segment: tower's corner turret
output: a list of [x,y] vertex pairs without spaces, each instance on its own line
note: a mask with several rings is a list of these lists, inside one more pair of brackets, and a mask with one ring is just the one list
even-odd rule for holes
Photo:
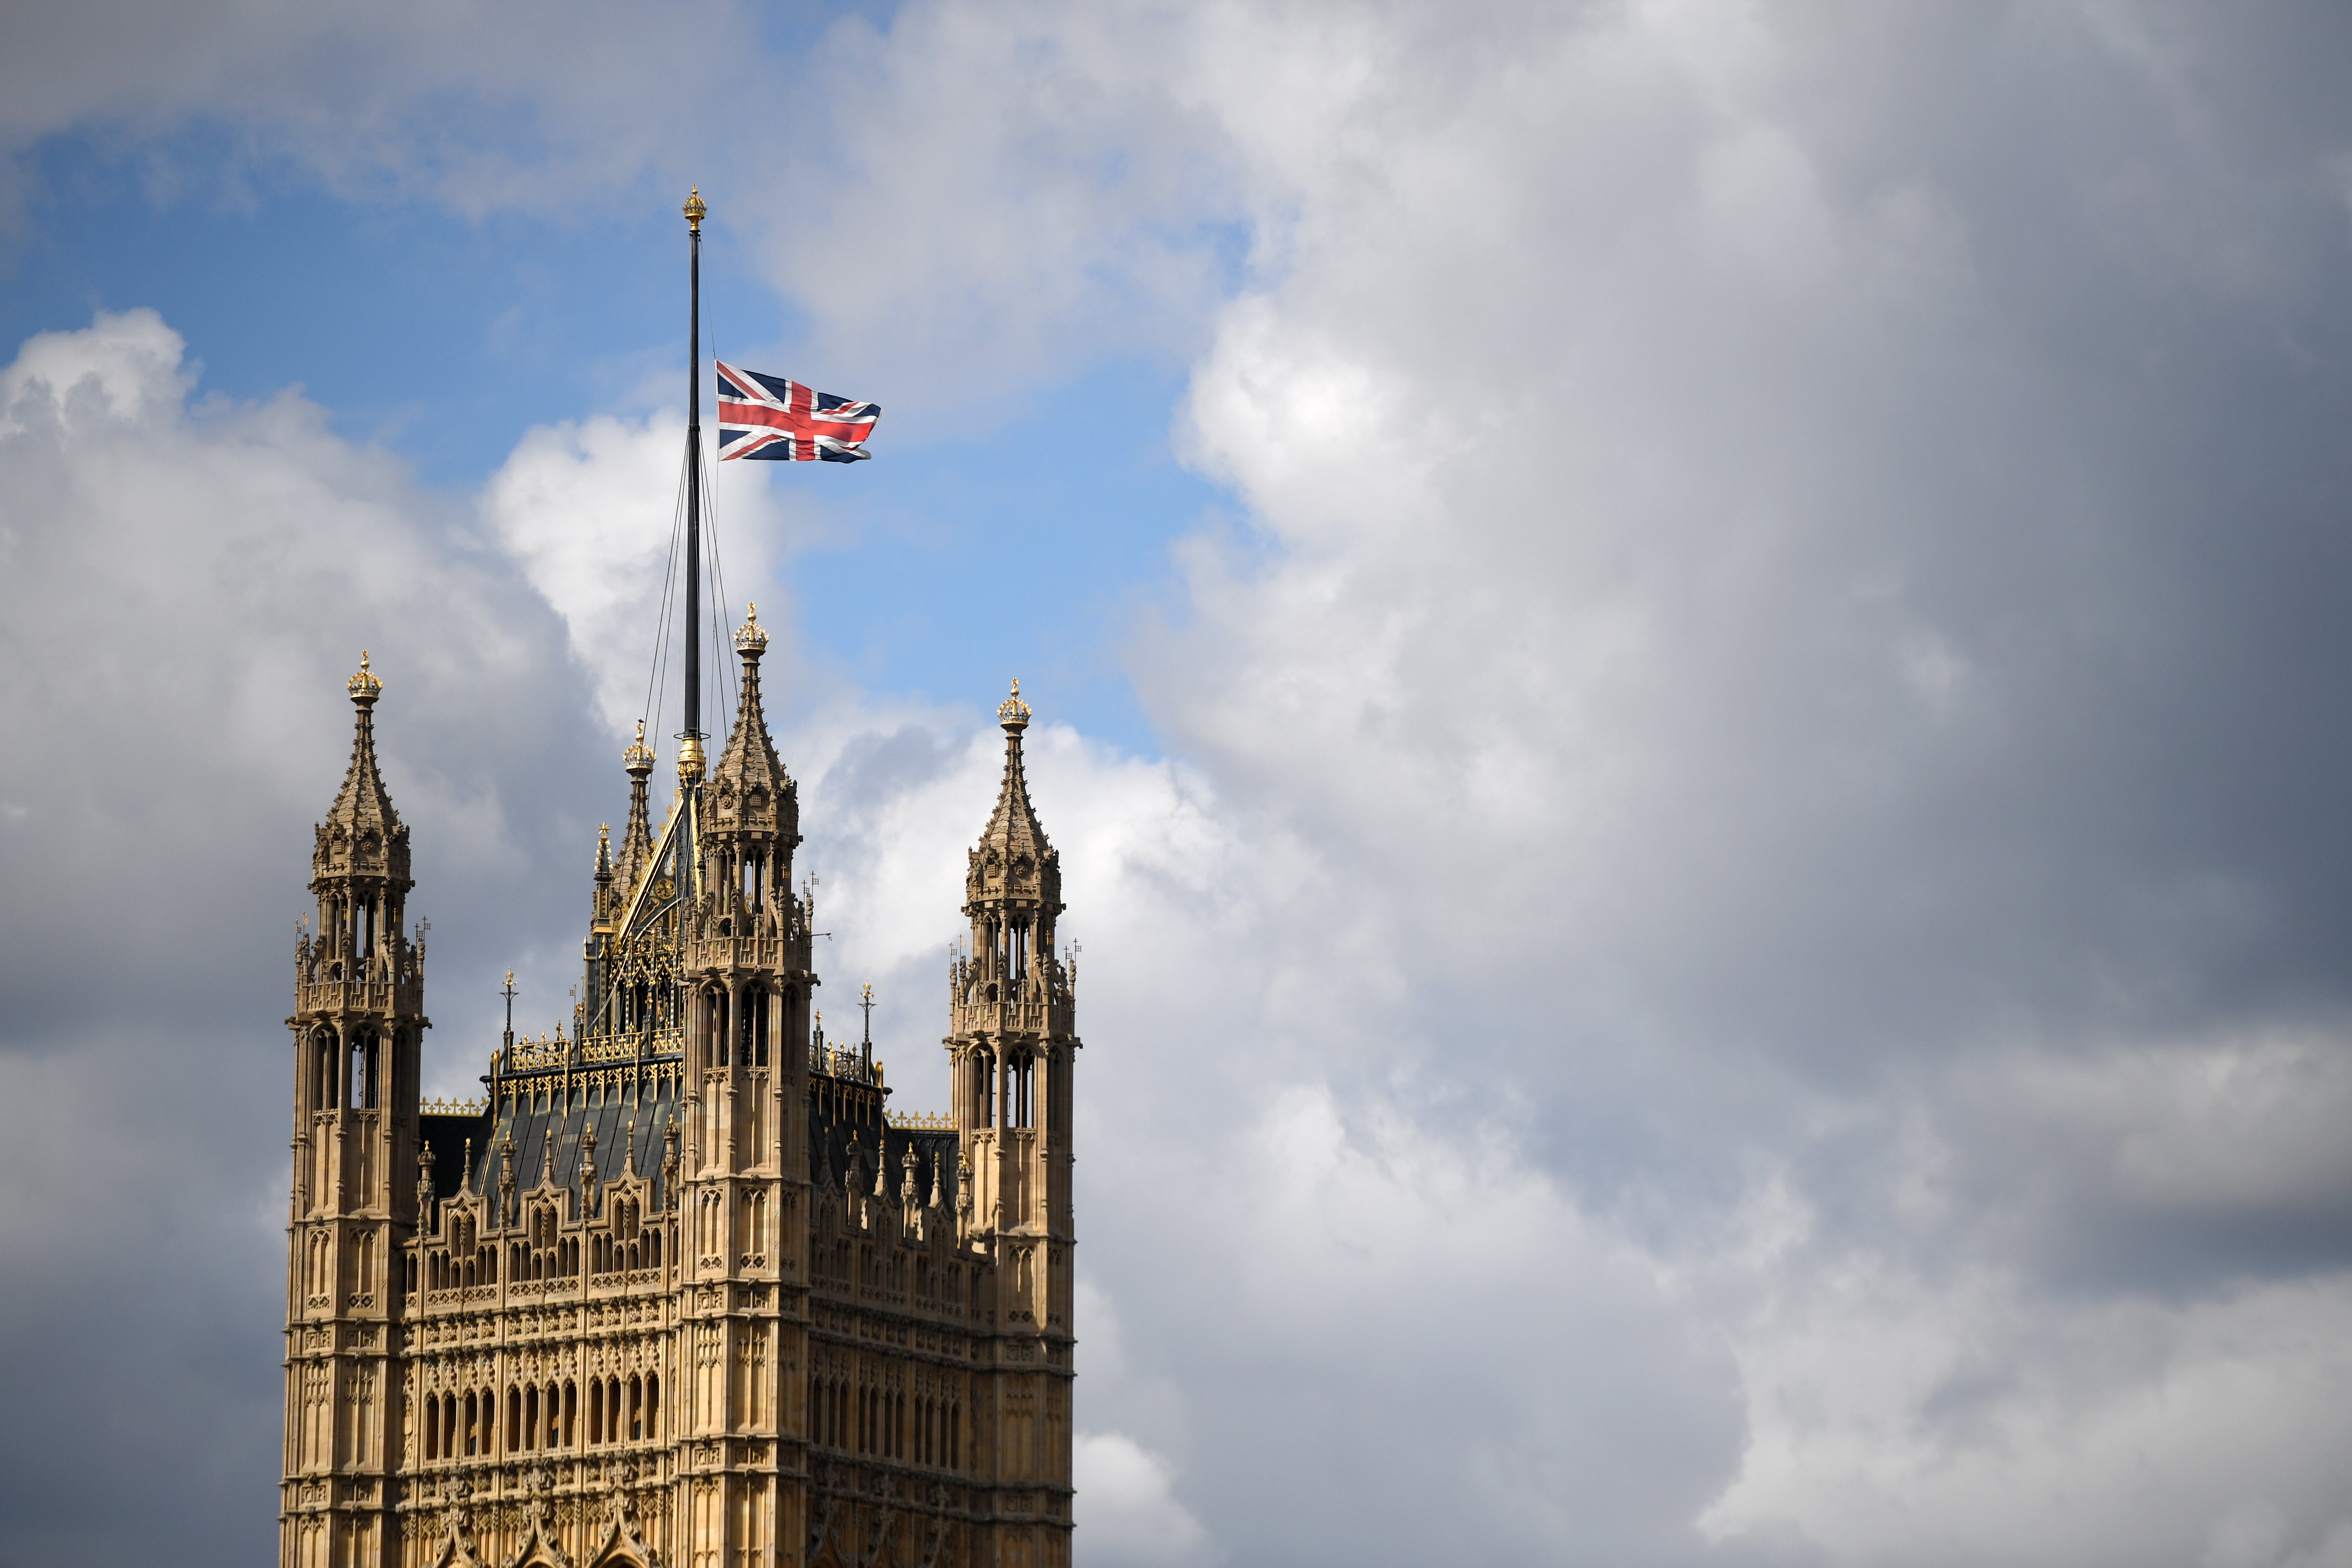
[[404,922],[404,897],[412,889],[409,837],[385,790],[376,755],[373,712],[384,687],[365,652],[345,688],[355,710],[352,748],[341,790],[315,831],[311,889],[317,901],[315,932],[300,939],[292,1028],[296,1047],[286,1342],[289,1425],[282,1513],[290,1543],[314,1513],[335,1518],[353,1549],[342,1561],[387,1561],[398,1540],[392,1484],[398,1463],[395,1334],[415,1292],[414,1238],[421,1181],[430,1184],[431,1163],[422,1158],[418,1126],[424,946]]

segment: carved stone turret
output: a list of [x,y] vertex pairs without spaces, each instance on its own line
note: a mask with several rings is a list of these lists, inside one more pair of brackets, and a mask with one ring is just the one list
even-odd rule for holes
[[[998,712],[1007,748],[997,803],[968,861],[964,910],[971,949],[951,964],[949,1048],[953,1112],[963,1170],[957,1196],[960,1231],[993,1253],[1000,1333],[1029,1343],[1015,1355],[1022,1371],[1001,1372],[996,1380],[999,1409],[1024,1412],[1049,1431],[1066,1430],[1070,1395],[1075,1231],[1071,1198],[1073,1076],[1076,1056],[1074,973],[1054,952],[1055,921],[1063,910],[1059,861],[1029,797],[1023,743],[1032,714],[1016,684]],[[1066,1447],[1056,1440],[1045,1456],[1043,1509],[1031,1550],[1066,1553],[1070,1478]]]
[[654,836],[650,823],[647,782],[656,762],[652,752],[645,743],[645,723],[638,721],[636,738],[624,755],[625,768],[631,780],[629,807],[615,878],[619,897],[625,900],[635,892],[655,854]]
[[301,1560],[331,1568],[396,1562],[399,1541],[394,1495],[399,1462],[397,1346],[406,1286],[404,1245],[415,1227],[420,1181],[430,1190],[431,1164],[416,1136],[425,947],[404,929],[404,900],[411,887],[408,831],[394,809],[375,757],[372,711],[383,688],[364,654],[346,689],[355,707],[355,731],[343,784],[313,838],[316,931],[298,940],[295,1009],[288,1020],[297,1051],[287,1314],[288,1439],[280,1517],[289,1552],[308,1540]]

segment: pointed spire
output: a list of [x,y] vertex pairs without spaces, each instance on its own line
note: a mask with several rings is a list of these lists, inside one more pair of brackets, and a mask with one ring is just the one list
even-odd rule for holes
[[931,1163],[931,1184],[927,1207],[937,1212],[942,1207],[942,1192],[940,1177],[942,1161],[936,1153]]
[[753,605],[733,639],[742,663],[742,678],[734,726],[711,773],[712,828],[762,837],[772,833],[787,851],[798,843],[796,788],[772,745],[761,702],[760,665],[769,640],[767,631],[758,624]]
[[1011,696],[999,708],[998,718],[1006,736],[1005,762],[997,802],[977,847],[969,855],[966,913],[980,919],[983,905],[998,910],[1008,901],[1043,917],[1033,934],[1040,953],[1050,952],[1051,917],[1061,910],[1058,858],[1031,802],[1025,780],[1023,739],[1033,711],[1021,698],[1016,679]]
[[633,1114],[629,1120],[625,1138],[623,1156],[623,1170],[625,1176],[634,1178],[639,1174],[636,1161],[635,1118]]
[[1050,852],[1050,845],[1027,791],[1023,752],[1024,732],[1033,716],[1031,708],[1020,699],[1018,679],[1012,682],[1012,695],[1000,706],[997,716],[1006,736],[1006,758],[998,799],[982,837],[983,846],[995,846],[1006,851],[1008,859],[1022,850],[1039,859]]
[[368,653],[363,649],[359,671],[346,683],[355,711],[353,744],[345,779],[324,821],[318,824],[313,878],[354,874],[385,876],[405,887],[410,886],[408,834],[393,806],[382,780],[373,742],[372,711],[383,686],[371,669]]
[[625,769],[631,778],[629,815],[625,827],[620,858],[616,871],[616,882],[623,900],[634,894],[653,858],[655,847],[650,825],[646,782],[656,762],[652,752],[645,743],[645,722],[638,721],[636,739],[624,753]]

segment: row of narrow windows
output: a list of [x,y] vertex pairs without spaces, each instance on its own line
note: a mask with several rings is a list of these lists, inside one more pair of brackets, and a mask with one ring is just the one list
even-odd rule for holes
[[377,1109],[381,1100],[382,1037],[373,1031],[352,1038],[347,1053],[331,1030],[320,1029],[312,1035],[311,1102],[314,1110]]
[[[721,986],[705,990],[703,1055],[706,1066],[767,1067],[770,1059],[771,1010],[768,993],[755,986],[744,990],[740,1009],[733,1006],[728,991]],[[789,1019],[798,994],[788,989],[783,994],[783,1010]]]
[[[505,1398],[504,1454],[573,1447],[580,1437],[582,1404],[575,1383],[540,1386],[509,1385]],[[585,1444],[592,1447],[659,1437],[660,1392],[657,1375],[590,1379],[587,1384]],[[426,1399],[424,1437],[425,1457],[428,1461],[491,1456],[499,1433],[499,1396],[494,1389],[446,1394]]]
[[846,1239],[817,1243],[812,1247],[812,1270],[816,1276],[835,1283],[903,1295],[908,1289],[910,1271],[917,1294],[923,1300],[960,1310],[963,1304],[965,1280],[961,1271],[951,1267],[944,1268],[927,1260],[915,1263],[870,1246],[855,1246]]
[[600,1235],[593,1238],[592,1248],[592,1274],[603,1274],[659,1268],[661,1265],[661,1238],[658,1231],[647,1230],[635,1239],[622,1241],[611,1236]]
[[640,981],[620,986],[618,1028],[623,1031],[648,1032],[673,1027],[677,989],[674,985]]
[[[507,1245],[509,1278],[518,1281],[577,1277],[584,1255],[591,1275],[657,1268],[662,1265],[662,1234],[659,1226],[645,1226],[638,1200],[614,1195],[610,1215],[611,1229],[586,1237],[560,1236],[558,1213],[546,1205],[535,1205],[530,1215],[528,1241]],[[478,1245],[473,1223],[461,1215],[451,1221],[452,1247],[427,1249],[421,1266],[426,1289],[437,1291],[498,1283],[500,1250],[497,1245]],[[420,1264],[413,1256],[407,1263],[406,1289],[416,1289]]]
[[[999,1059],[992,1052],[975,1052],[967,1069],[974,1076],[971,1092],[978,1125],[1029,1130],[1036,1125],[1037,1078],[1035,1058],[1026,1055],[1014,1057],[999,1070]],[[1056,1115],[1053,1131],[1060,1131],[1060,1118]]]
[[[304,1275],[305,1295],[315,1298],[329,1295],[335,1288],[335,1239],[331,1232],[321,1230],[313,1232],[308,1240]],[[362,1232],[356,1240],[354,1276],[358,1290],[370,1290],[374,1275],[376,1237],[372,1232]]]
[[812,1379],[810,1399],[813,1440],[822,1446],[920,1465],[957,1469],[962,1468],[961,1402],[916,1397],[852,1384],[847,1379]]
[[[469,1255],[459,1256],[437,1251],[428,1254],[424,1263],[427,1289],[435,1291],[496,1284],[499,1277],[499,1248],[484,1246]],[[661,1235],[657,1229],[646,1229],[635,1239],[624,1242],[604,1234],[592,1237],[586,1250],[592,1275],[661,1268]],[[530,1248],[520,1243],[509,1244],[509,1276],[518,1281],[578,1277],[583,1252],[582,1238],[569,1237],[547,1247]],[[415,1259],[410,1259],[409,1289],[415,1289]]]
[[[401,900],[374,892],[354,900],[348,894],[322,899],[319,912],[320,938],[316,952],[337,957],[348,952],[353,956],[359,974],[363,979],[379,940],[397,932],[401,921]],[[340,982],[344,976],[341,962],[331,962],[328,979]]]
[[440,1290],[496,1284],[498,1278],[498,1248],[487,1246],[463,1255],[436,1251],[428,1255],[425,1266],[428,1289]]

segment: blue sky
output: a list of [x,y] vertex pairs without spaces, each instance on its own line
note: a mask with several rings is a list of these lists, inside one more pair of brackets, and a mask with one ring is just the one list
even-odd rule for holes
[[[650,186],[599,199],[582,216],[459,216],[427,202],[351,200],[280,162],[247,160],[215,129],[128,143],[117,135],[76,132],[46,139],[25,157],[33,183],[0,299],[0,337],[86,327],[96,311],[152,306],[185,336],[205,394],[254,401],[296,386],[327,410],[339,435],[398,454],[424,484],[462,498],[495,471],[527,428],[665,398],[683,416],[687,243],[677,194]],[[1168,429],[1185,379],[1181,363],[1128,354],[1082,365],[1053,385],[1013,377],[959,407],[890,416],[890,389],[862,379],[855,363],[823,365],[824,386],[885,404],[878,460],[853,468],[772,465],[760,479],[814,497],[829,520],[822,538],[794,547],[787,572],[808,654],[870,689],[983,711],[1014,675],[1055,714],[1126,750],[1155,754],[1160,743],[1119,664],[1124,626],[1141,607],[1165,608],[1169,544],[1219,507],[1218,492],[1172,458]],[[805,315],[744,265],[746,236],[721,214],[709,224],[703,267],[706,353],[749,356],[753,367],[804,378]],[[667,491],[643,498],[649,536],[667,533],[673,498]],[[977,660],[966,629],[980,616],[992,628],[990,658]],[[742,468],[717,469],[721,526]],[[730,582],[738,607],[759,584]]]

